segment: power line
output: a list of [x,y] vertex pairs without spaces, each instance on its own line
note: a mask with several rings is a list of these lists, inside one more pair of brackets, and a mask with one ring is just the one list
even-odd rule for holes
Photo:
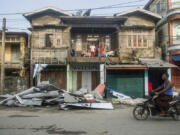
[[[85,10],[92,9],[90,10],[95,10],[110,9],[114,8],[127,7],[143,6],[145,5],[140,4],[142,5],[134,5],[120,6],[119,5],[131,4],[143,1],[145,0],[136,0],[134,1],[126,2],[117,4],[111,5],[101,7],[89,8],[77,9],[63,10],[66,11],[74,11]],[[21,15],[25,13],[23,12],[18,12],[14,13],[0,13],[0,15]]]

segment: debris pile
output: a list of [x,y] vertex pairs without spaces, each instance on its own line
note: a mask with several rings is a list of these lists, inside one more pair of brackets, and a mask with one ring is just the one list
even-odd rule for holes
[[114,91],[111,89],[109,89],[111,94],[115,97],[117,97],[112,99],[113,104],[117,104],[121,103],[119,104],[132,105],[133,106],[139,104],[140,103],[144,103],[142,102],[146,101],[146,99],[140,98],[133,98],[124,94]]
[[102,95],[106,86],[103,84],[98,85],[98,86],[93,92],[89,93],[87,89],[82,88],[74,93],[71,93],[66,91],[62,89],[60,89],[51,84],[40,84],[39,86],[31,88],[16,94],[12,95],[6,94],[8,95],[0,95],[0,99],[4,99],[0,101],[0,105],[13,106],[38,106],[55,105],[59,105],[60,109],[62,109],[66,110],[72,108],[77,108],[96,109],[113,109],[113,108],[112,104],[105,101],[103,99]]

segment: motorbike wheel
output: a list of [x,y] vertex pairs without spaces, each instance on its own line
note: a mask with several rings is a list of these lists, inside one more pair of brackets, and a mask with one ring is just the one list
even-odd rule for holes
[[136,120],[144,120],[148,119],[149,115],[150,114],[148,109],[143,107],[144,106],[136,106],[133,111],[133,115]]
[[170,108],[170,109],[172,113],[172,117],[175,121],[179,121],[180,120],[180,116],[176,107],[174,107]]

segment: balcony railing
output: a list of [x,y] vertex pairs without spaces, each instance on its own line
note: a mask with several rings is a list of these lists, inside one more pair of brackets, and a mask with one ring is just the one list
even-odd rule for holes
[[46,48],[42,49],[38,48],[36,49],[32,49],[32,62],[34,63],[49,64],[65,64],[66,62],[66,60],[68,56],[68,49],[66,48],[53,48],[47,49],[49,48],[44,49]]
[[[14,42],[20,42],[20,38],[18,37],[6,37],[6,41],[4,42],[11,42],[9,43]],[[0,42],[2,42],[2,37],[0,37]]]

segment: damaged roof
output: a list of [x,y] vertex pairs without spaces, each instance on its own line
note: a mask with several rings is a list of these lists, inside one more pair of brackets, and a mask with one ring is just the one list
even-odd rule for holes
[[27,18],[29,20],[34,16],[39,15],[45,13],[51,13],[56,14],[62,16],[73,16],[73,14],[68,12],[54,7],[49,6],[47,7],[36,10],[34,10],[34,11],[23,14],[23,16]]
[[140,65],[141,64],[147,66],[149,68],[169,68],[178,67],[176,65],[170,64],[170,63],[159,59],[147,58],[139,58]]
[[159,15],[150,11],[144,9],[138,8],[134,8],[136,9],[133,9],[119,13],[113,15],[116,16],[124,16],[137,15],[135,14],[140,15],[144,15],[150,17],[156,21],[159,21],[162,17]]

